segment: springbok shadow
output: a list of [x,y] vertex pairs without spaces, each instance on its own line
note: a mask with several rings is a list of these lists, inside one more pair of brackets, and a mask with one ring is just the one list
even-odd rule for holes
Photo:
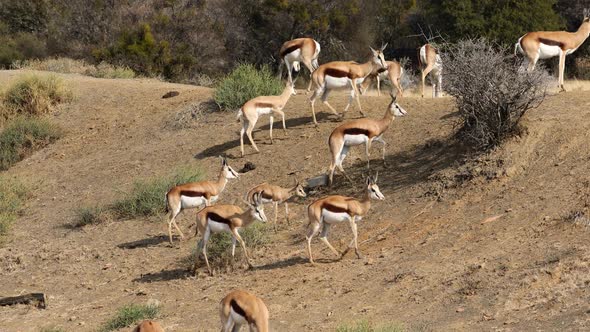
[[308,263],[308,260],[299,256],[295,257],[293,257],[283,260],[259,266],[256,266],[251,269],[253,270],[272,270],[277,269],[284,268],[295,265]]
[[[123,249],[128,249],[145,248],[159,245],[160,244],[169,242],[168,236],[163,235],[159,235],[148,238],[119,244],[117,247]],[[179,237],[175,235],[172,239],[179,241]]]
[[167,270],[163,270],[159,272],[143,274],[139,277],[132,280],[134,282],[148,283],[155,282],[162,282],[187,278],[192,276],[192,273],[188,269],[184,268],[176,268],[178,269]]

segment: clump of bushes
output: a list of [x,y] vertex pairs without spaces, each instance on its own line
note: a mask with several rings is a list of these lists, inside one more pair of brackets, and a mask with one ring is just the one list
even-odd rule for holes
[[272,74],[271,70],[266,65],[258,69],[253,65],[249,64],[241,64],[221,81],[217,87],[214,94],[214,99],[221,109],[226,110],[237,110],[247,101],[255,97],[263,95],[278,95],[283,91],[284,87],[279,78]]
[[72,92],[67,88],[62,79],[54,75],[25,75],[19,78],[6,89],[3,94],[3,100],[2,117],[5,119],[15,115],[24,115],[35,116],[48,113],[53,110],[55,106],[61,103],[72,101],[73,96]]
[[476,151],[485,151],[498,145],[506,138],[514,134],[517,130],[519,122],[527,111],[540,105],[547,93],[548,85],[551,80],[549,74],[541,68],[531,72],[523,71],[521,64],[512,60],[507,49],[493,44],[485,39],[471,39],[443,46],[442,58],[444,66],[444,89],[450,95],[455,97],[460,118],[458,138]]
[[102,62],[97,65],[89,67],[84,73],[86,75],[98,78],[119,79],[125,79],[134,78],[136,75],[134,71],[128,67],[124,66],[116,66],[109,64],[105,62]]
[[11,68],[16,69],[22,69],[46,71],[61,73],[75,73],[82,74],[91,67],[91,66],[82,60],[78,60],[64,57],[60,57],[56,58],[34,59],[16,61],[12,63]]
[[97,206],[92,207],[83,207],[76,210],[75,223],[74,221],[73,227],[82,227],[87,225],[91,225],[98,224],[108,221],[110,218],[110,213],[108,209],[103,207]]
[[42,148],[55,141],[62,136],[62,132],[59,127],[44,119],[23,116],[19,116],[8,123],[4,129],[0,133],[0,170],[5,170],[26,157],[36,150]]
[[7,232],[11,224],[16,218],[27,196],[28,192],[26,187],[16,180],[8,179],[4,177],[0,177],[0,236],[4,236]]
[[128,327],[141,321],[147,319],[154,319],[160,314],[160,306],[152,304],[142,305],[134,304],[130,304],[119,309],[114,317],[104,324],[99,330],[101,332],[109,332]]

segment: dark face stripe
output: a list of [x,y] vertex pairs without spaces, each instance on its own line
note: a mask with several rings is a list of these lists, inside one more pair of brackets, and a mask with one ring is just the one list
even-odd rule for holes
[[368,130],[359,128],[349,128],[344,130],[344,134],[347,135],[364,135],[368,137],[369,137],[370,132]]
[[237,313],[245,318],[248,323],[252,323],[252,321],[251,317],[248,317],[244,310],[240,307],[236,301],[232,299],[230,302],[230,305],[233,310]]
[[212,212],[208,212],[207,214],[207,218],[215,222],[225,224],[229,226],[231,226],[231,221],[225,218],[224,218],[216,213]]
[[347,209],[337,206],[328,203],[324,203],[322,207],[322,208],[334,213],[346,213],[347,211]]
[[348,78],[353,79],[352,75],[348,72],[337,69],[331,68],[327,68],[324,73],[326,74],[324,75],[340,78],[346,77]]
[[256,102],[255,107],[260,108],[273,108],[274,105],[269,103],[257,103]]
[[201,197],[206,196],[204,192],[193,191],[189,191],[186,190],[182,191],[180,193],[181,196],[194,197]]
[[299,44],[294,44],[296,45],[292,45],[283,50],[283,52],[281,52],[280,57],[283,58],[288,54],[293,52],[294,51],[298,49],[303,45]]
[[558,46],[561,48],[563,47],[563,43],[562,43],[558,41],[553,40],[544,38],[539,38],[539,41],[544,44],[552,46]]

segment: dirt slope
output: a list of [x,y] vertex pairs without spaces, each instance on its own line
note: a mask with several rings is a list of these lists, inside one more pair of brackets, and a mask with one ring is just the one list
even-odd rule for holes
[[[68,228],[77,207],[110,203],[138,179],[169,174],[177,166],[198,165],[214,177],[219,169],[217,155],[228,154],[230,164],[239,169],[248,160],[258,167],[230,184],[221,201],[237,203],[247,188],[263,181],[289,186],[295,176],[302,180],[325,172],[329,163],[325,138],[337,124],[320,105],[319,128],[313,128],[305,95],[296,96],[286,105],[288,138],[278,128],[274,145],[268,143],[268,119],[261,120],[262,131],[254,133],[262,153],[256,154],[246,145],[247,157],[239,158],[238,126],[232,113],[205,115],[192,129],[170,130],[165,125],[183,105],[211,98],[210,89],[144,80],[108,80],[63,74],[78,98],[53,117],[68,131],[65,138],[16,165],[5,175],[18,177],[36,188],[23,216],[15,224],[7,244],[0,251],[0,295],[41,291],[49,295],[49,309],[39,310],[21,306],[0,309],[3,331],[36,331],[45,326],[59,326],[68,331],[93,331],[122,305],[157,299],[163,306],[162,324],[170,331],[210,331],[218,329],[218,301],[232,288],[247,288],[267,300],[273,331],[330,331],[344,321],[401,322],[411,330],[488,330],[511,331],[534,330],[581,330],[590,327],[590,264],[588,219],[580,218],[576,224],[562,220],[571,211],[587,211],[590,197],[590,148],[590,100],[584,90],[550,96],[540,108],[531,112],[525,120],[526,133],[478,162],[464,165],[457,147],[447,141],[454,119],[452,100],[407,98],[400,103],[410,115],[395,121],[386,136],[388,169],[378,159],[381,147],[374,147],[372,169],[380,171],[379,184],[387,200],[373,204],[373,211],[362,221],[359,231],[364,260],[357,260],[352,253],[337,262],[317,239],[312,246],[320,264],[314,268],[306,263],[304,248],[305,204],[325,193],[358,194],[365,172],[362,149],[354,149],[345,164],[359,185],[355,188],[341,178],[332,190],[325,190],[291,206],[292,225],[282,225],[269,247],[253,252],[255,270],[238,269],[226,274],[190,276],[183,261],[195,246],[195,237],[171,248],[165,240],[165,221],[131,220],[72,230]],[[363,106],[372,117],[383,116],[389,97],[362,97]],[[330,237],[337,248],[344,248],[352,235],[345,225],[333,229]],[[179,224],[185,229],[192,225],[194,212],[184,212]],[[346,96],[335,94],[329,98],[337,109],[343,108]],[[3,85],[21,72],[1,71],[0,81]],[[160,99],[170,89],[180,91],[179,97]],[[359,116],[354,107],[346,118]]]

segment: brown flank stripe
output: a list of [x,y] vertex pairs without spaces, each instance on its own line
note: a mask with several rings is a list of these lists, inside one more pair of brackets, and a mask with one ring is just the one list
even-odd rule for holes
[[294,51],[298,49],[303,45],[300,44],[295,44],[288,47],[281,52],[280,57],[283,58],[288,54],[293,52]]
[[564,44],[561,42],[545,38],[539,38],[539,42],[540,42],[547,45],[554,46],[558,46],[561,48],[563,48]]
[[327,68],[324,73],[325,73],[325,75],[339,78],[348,77],[346,78],[352,79],[354,78],[351,73],[337,69],[331,68]]
[[346,213],[348,210],[344,208],[327,203],[324,203],[322,207],[322,208],[334,213]]
[[271,195],[264,191],[261,192],[262,198],[267,199],[272,199],[272,195]]
[[246,315],[245,311],[242,309],[234,299],[233,298],[230,302],[230,305],[234,311],[243,317],[245,317],[246,321],[250,324],[253,323],[252,318]]
[[214,212],[208,212],[207,214],[207,218],[215,222],[225,224],[231,227],[231,221],[221,216]]
[[368,137],[370,137],[370,133],[369,130],[358,128],[348,128],[343,131],[343,133],[346,135],[364,135]]
[[182,196],[191,197],[200,197],[205,196],[205,194],[204,192],[192,191],[184,190],[180,192],[181,197]]
[[269,103],[256,103],[255,106],[257,108],[273,108],[274,105]]

